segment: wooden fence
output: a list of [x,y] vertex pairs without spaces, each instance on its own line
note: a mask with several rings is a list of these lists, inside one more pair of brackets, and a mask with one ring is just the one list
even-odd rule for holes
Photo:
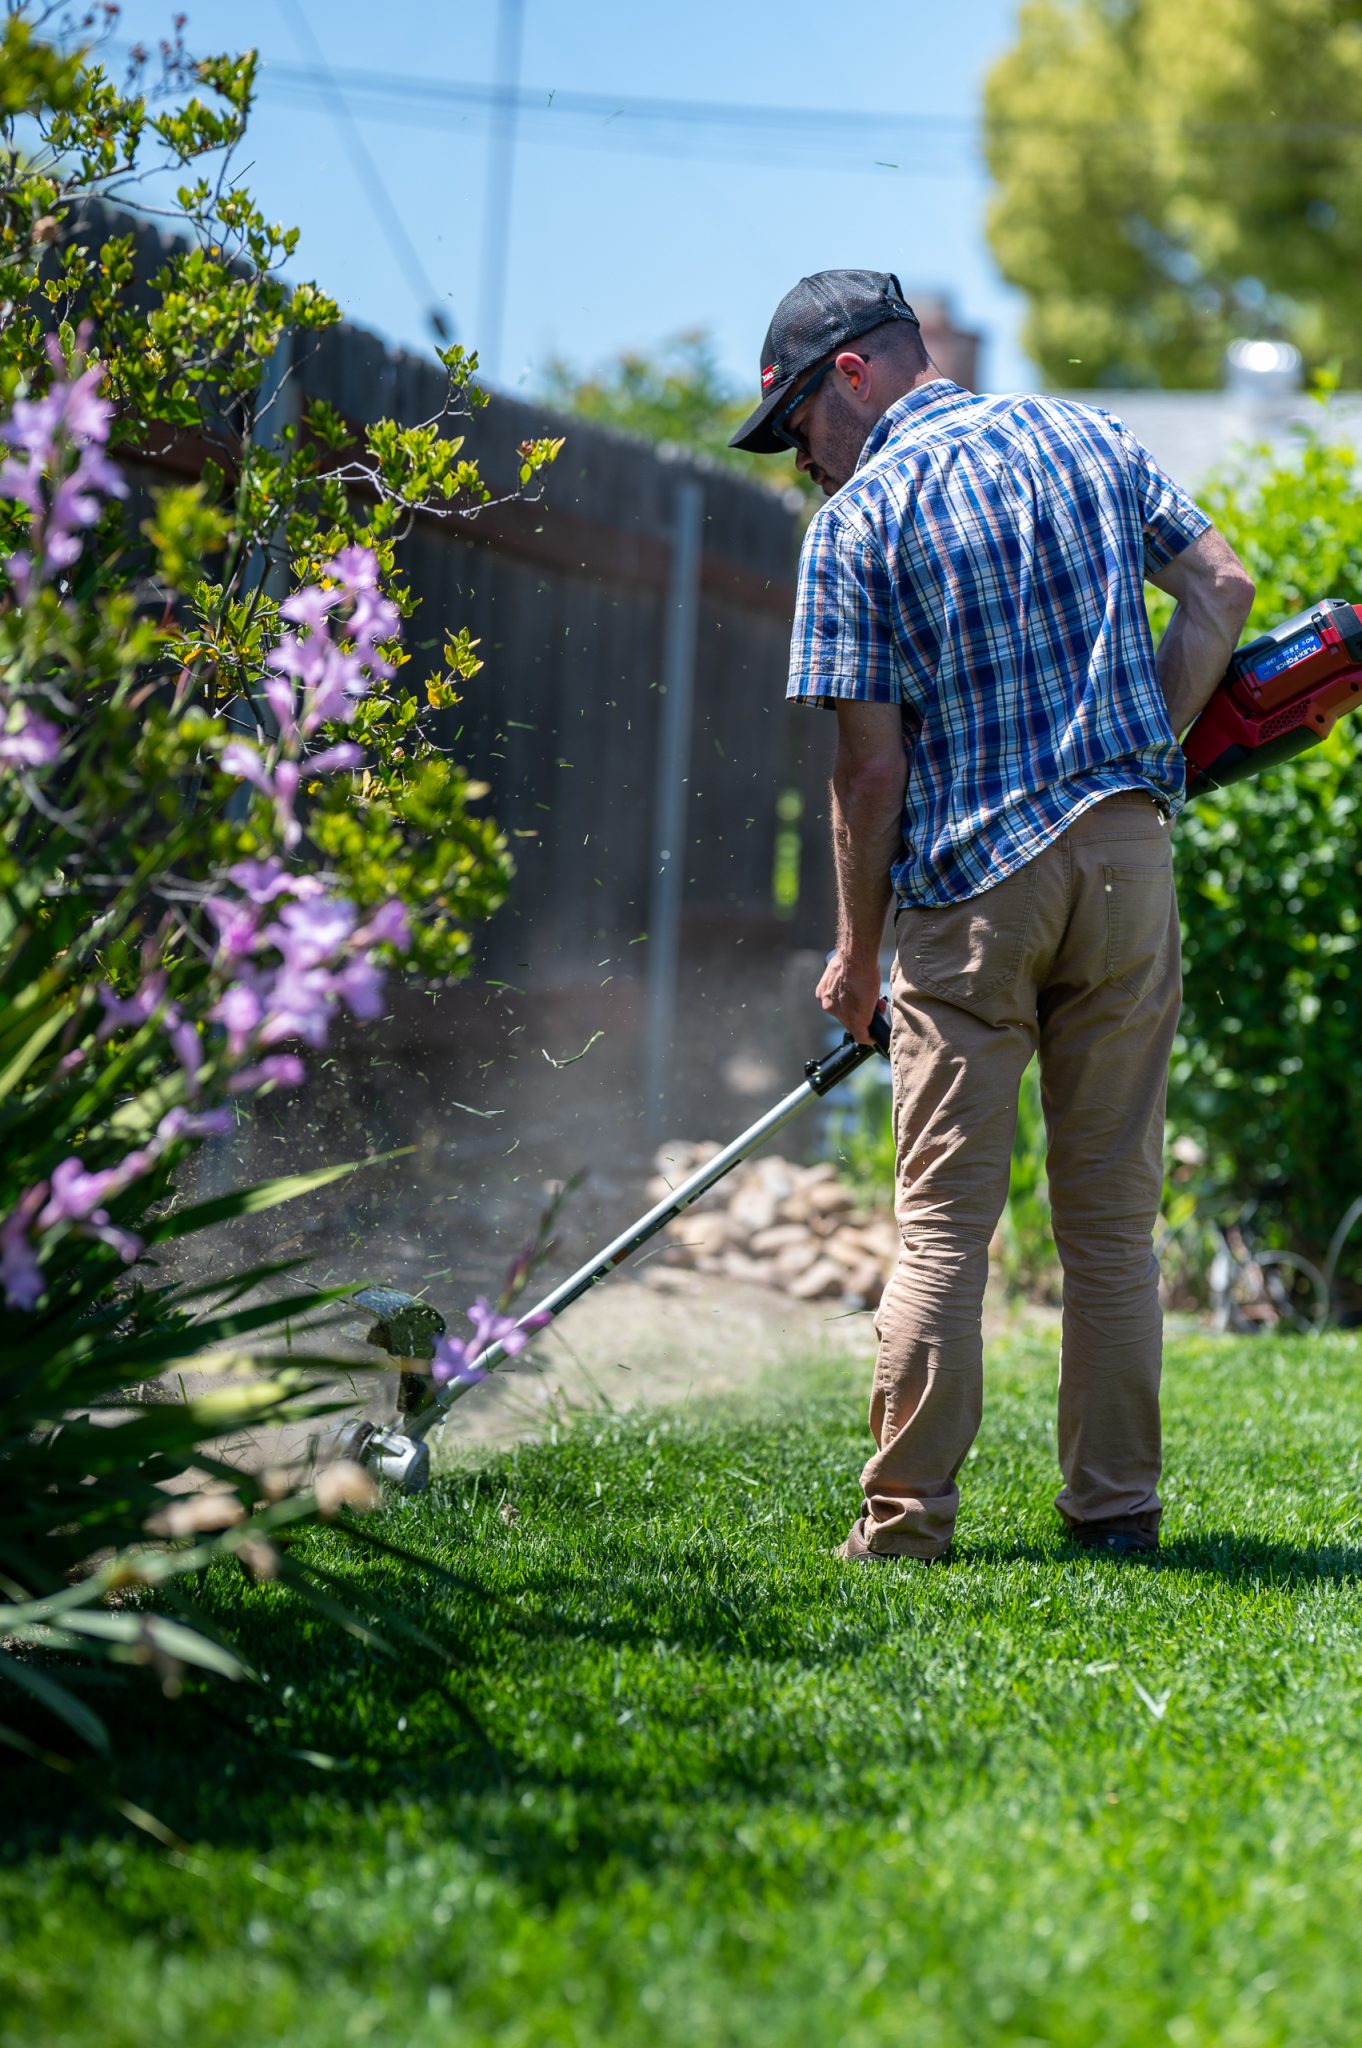
[[[510,903],[484,937],[484,964],[519,979],[567,981],[626,948],[653,922],[660,864],[684,853],[680,902],[684,941],[781,945],[821,942],[831,909],[824,837],[827,720],[783,706],[798,520],[779,496],[718,469],[501,395],[469,425],[468,443],[494,493],[513,482],[522,439],[562,432],[567,446],[545,480],[542,502],[496,505],[469,519],[418,517],[401,553],[402,572],[421,601],[410,638],[414,653],[435,656],[448,628],[469,627],[486,662],[445,735],[490,786],[489,807],[511,837],[518,871]],[[324,398],[349,420],[388,415],[410,424],[436,412],[444,391],[441,371],[352,327],[324,335],[296,370],[302,396]],[[667,638],[687,597],[673,587],[679,521],[689,481],[702,492],[701,546],[693,601],[693,704],[685,762],[658,762],[666,742]],[[659,848],[657,803],[669,775],[685,789],[685,848]],[[772,887],[779,853],[784,874],[800,874],[798,902],[778,917]]]
[[[477,940],[483,972],[538,986],[578,981],[609,954],[627,975],[645,967],[647,946],[630,947],[657,919],[659,873],[671,862],[682,946],[775,949],[826,945],[832,910],[825,818],[831,719],[783,706],[799,519],[787,499],[714,466],[500,394],[466,426],[467,444],[495,495],[514,488],[522,439],[563,433],[567,444],[538,501],[495,504],[468,518],[417,515],[398,562],[419,603],[407,640],[415,657],[436,664],[448,630],[468,626],[486,664],[441,735],[490,788],[487,806],[509,836],[518,869],[508,905]],[[446,386],[441,368],[348,324],[319,336],[294,337],[295,353],[273,363],[284,417],[309,399],[324,399],[356,427],[384,415],[412,425],[439,412]],[[693,695],[684,760],[658,760],[671,731],[663,710],[678,611],[687,607]],[[150,277],[164,254],[157,229],[98,208],[78,231],[87,238],[134,232],[139,272]],[[689,592],[676,589],[678,523],[691,483],[702,493],[699,559]],[[144,482],[196,470],[205,450],[180,438],[138,465]],[[684,797],[684,844],[660,844],[658,808],[670,785]],[[785,886],[778,912],[774,884],[778,861]]]

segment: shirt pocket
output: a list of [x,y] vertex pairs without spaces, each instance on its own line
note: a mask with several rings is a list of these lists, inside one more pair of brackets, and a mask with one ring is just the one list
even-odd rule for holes
[[1137,1001],[1144,997],[1163,975],[1174,924],[1174,895],[1170,860],[1166,856],[1159,865],[1102,864],[1107,910],[1107,977]]

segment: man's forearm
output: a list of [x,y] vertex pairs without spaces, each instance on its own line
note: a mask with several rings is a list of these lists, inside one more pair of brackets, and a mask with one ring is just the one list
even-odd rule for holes
[[1224,675],[1254,601],[1254,585],[1228,543],[1212,527],[1150,580],[1176,598],[1175,610],[1155,652],[1157,673],[1175,736],[1181,736],[1211,698]]
[[831,791],[832,840],[838,904],[837,948],[847,959],[878,961],[884,923],[891,896],[891,871],[902,850],[902,821],[905,775],[900,768],[866,774],[834,772]]
[[1175,737],[1182,735],[1209,701],[1225,673],[1247,611],[1198,615],[1179,603],[1156,649],[1156,668]]

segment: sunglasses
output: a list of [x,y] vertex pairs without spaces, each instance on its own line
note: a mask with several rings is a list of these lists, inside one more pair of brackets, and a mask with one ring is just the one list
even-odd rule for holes
[[770,420],[770,431],[787,446],[807,456],[810,452],[807,441],[802,431],[794,429],[789,423],[794,413],[816,392],[835,365],[835,356],[827,361],[800,389],[784,408]]

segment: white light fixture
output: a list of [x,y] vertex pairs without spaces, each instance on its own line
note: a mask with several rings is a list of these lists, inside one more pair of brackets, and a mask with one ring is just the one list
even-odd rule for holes
[[1269,402],[1294,395],[1301,387],[1302,356],[1293,345],[1280,341],[1244,338],[1232,341],[1225,352],[1225,380],[1227,389],[1235,396],[1253,403]]

